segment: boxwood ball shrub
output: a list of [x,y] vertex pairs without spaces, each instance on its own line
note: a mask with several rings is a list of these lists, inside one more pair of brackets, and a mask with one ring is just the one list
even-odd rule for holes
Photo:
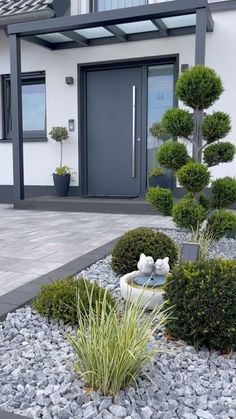
[[177,82],[176,87],[176,93],[179,99],[183,101],[184,104],[194,109],[202,110],[207,109],[217,100],[224,91],[222,82],[220,78],[213,69],[206,67],[202,65],[197,66],[193,67],[189,70],[183,72]]
[[157,160],[160,165],[168,169],[174,170],[178,170],[188,162],[189,158],[186,146],[182,143],[171,141],[167,141],[166,143],[161,145],[158,150],[157,155]]
[[228,176],[223,178],[218,179],[213,182],[212,183],[212,204],[213,208],[225,208],[233,204],[236,200],[236,179]]
[[172,213],[173,219],[177,227],[189,230],[197,230],[198,226],[202,224],[206,217],[207,212],[206,209],[192,198],[190,198],[187,196],[177,202],[173,207]]
[[210,260],[201,262],[194,264],[185,264],[175,267],[172,273],[168,278],[166,283],[164,297],[167,307],[171,307],[172,315],[167,320],[166,328],[168,333],[172,335],[177,339],[181,339],[198,348],[205,344],[209,349],[214,348],[218,350],[227,350],[236,349],[236,260],[228,260],[212,259]]
[[207,115],[203,121],[202,126],[202,133],[205,141],[209,144],[219,140],[223,138],[230,132],[231,128],[231,120],[229,115],[223,112],[215,112],[211,115]]
[[147,192],[146,197],[146,201],[149,203],[161,213],[164,215],[171,215],[172,211],[173,203],[173,194],[171,190],[167,188],[154,187],[150,187]]
[[115,272],[120,275],[123,275],[133,271],[137,270],[137,264],[141,253],[145,253],[148,256],[152,256],[154,260],[160,258],[169,257],[170,261],[169,261],[171,268],[174,266],[177,261],[178,255],[178,250],[177,246],[173,240],[165,234],[156,230],[149,228],[141,228],[129,231],[122,236],[117,242],[112,252],[112,267]]
[[[61,321],[66,324],[77,324],[77,300],[79,295],[81,313],[85,314],[89,307],[89,299],[88,295],[90,295],[92,301],[92,305],[96,310],[96,304],[102,302],[105,290],[95,283],[90,282],[84,278],[80,278],[79,280],[69,276],[59,280],[51,284],[43,285],[41,291],[32,305],[38,313],[43,316],[59,321]],[[108,292],[107,297],[108,304],[107,309],[109,312],[110,307],[114,307],[115,301],[110,292]]]
[[226,235],[233,232],[236,233],[236,214],[230,211],[229,211],[223,209],[215,211],[210,217],[209,217],[207,222],[206,231],[210,233],[211,236],[215,238],[215,240],[219,240],[225,236]]
[[194,126],[194,124],[192,116],[189,111],[177,108],[173,108],[166,111],[162,119],[162,125],[167,133],[173,136],[174,137],[184,136],[185,137],[191,136]]
[[177,179],[181,186],[183,186],[187,191],[195,193],[202,191],[204,188],[208,186],[210,179],[210,173],[207,167],[200,163],[191,161],[177,171],[176,175]]
[[221,163],[223,163],[232,162],[234,158],[236,149],[234,145],[235,144],[233,144],[229,142],[223,142],[221,143],[211,144],[205,148],[203,154],[204,162],[208,167],[212,167]]

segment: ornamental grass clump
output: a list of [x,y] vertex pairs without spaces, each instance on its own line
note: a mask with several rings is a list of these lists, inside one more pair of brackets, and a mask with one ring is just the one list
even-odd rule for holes
[[[167,314],[164,313],[160,318],[160,306],[148,313],[141,306],[140,302],[132,303],[126,301],[124,308],[121,312],[119,305],[107,311],[107,292],[105,292],[103,298],[103,303],[94,310],[91,296],[88,293],[89,303],[89,308],[85,311],[78,310],[78,328],[75,335],[67,335],[68,340],[75,352],[74,370],[84,379],[85,386],[93,390],[100,390],[105,397],[106,395],[116,396],[120,390],[127,387],[137,379],[144,367],[152,361],[154,354],[158,353],[158,348],[150,348],[149,344],[150,340],[156,331],[164,324]],[[78,298],[79,307],[81,303]]]
[[[195,239],[198,235],[192,230],[202,229],[202,234],[208,234],[216,240],[222,237],[223,231],[230,233],[229,229],[235,227],[234,217],[227,212],[216,212],[221,209],[225,209],[236,202],[236,178],[228,176],[212,182],[209,168],[219,164],[232,162],[234,158],[236,149],[234,145],[227,141],[219,142],[231,132],[231,118],[227,113],[218,111],[207,115],[204,111],[208,109],[215,101],[219,99],[224,89],[222,81],[213,69],[200,65],[183,72],[176,84],[176,95],[187,107],[192,108],[192,112],[181,109],[169,109],[164,113],[161,123],[166,132],[172,139],[159,147],[157,154],[157,162],[163,167],[174,172],[179,185],[184,188],[186,195],[173,205],[172,211],[173,219],[177,227],[192,231]],[[166,207],[162,205],[163,197],[156,194],[155,201],[151,190],[152,200],[148,199],[151,194],[147,193],[147,201],[156,207],[159,212],[166,216]],[[212,186],[212,192],[208,198],[205,189]],[[187,147],[183,140],[191,146],[191,158],[188,152]],[[202,153],[204,162],[202,164]],[[164,195],[167,196],[167,190]],[[219,221],[221,225],[219,230]]]

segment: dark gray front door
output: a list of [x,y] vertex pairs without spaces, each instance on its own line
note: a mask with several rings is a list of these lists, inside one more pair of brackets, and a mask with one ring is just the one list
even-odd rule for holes
[[126,68],[103,70],[87,71],[87,99],[86,103],[87,127],[87,191],[88,195],[99,196],[117,196],[132,197],[140,195],[140,154],[141,120],[141,67],[136,67],[132,68]]

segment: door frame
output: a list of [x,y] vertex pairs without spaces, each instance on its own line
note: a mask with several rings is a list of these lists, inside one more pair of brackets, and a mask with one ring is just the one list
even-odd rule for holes
[[168,55],[149,57],[144,57],[132,59],[124,59],[109,61],[105,61],[93,63],[88,63],[78,64],[78,91],[78,140],[79,166],[78,170],[79,184],[79,196],[86,196],[88,188],[87,185],[87,176],[88,172],[87,161],[87,134],[86,130],[87,114],[87,93],[86,89],[87,81],[87,72],[92,71],[110,69],[139,67],[141,68],[142,88],[141,98],[142,102],[141,127],[141,143],[140,174],[140,196],[144,198],[147,188],[147,117],[148,75],[148,66],[153,65],[158,65],[173,64],[174,68],[173,86],[174,90],[173,107],[178,107],[178,100],[175,94],[175,87],[179,72],[179,54],[174,54],[172,55]]

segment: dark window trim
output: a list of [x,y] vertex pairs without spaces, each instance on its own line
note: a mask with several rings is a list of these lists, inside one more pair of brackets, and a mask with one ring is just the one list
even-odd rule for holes
[[[2,131],[3,137],[0,142],[12,142],[11,133],[7,127],[9,115],[11,112],[10,103],[8,103],[9,93],[6,93],[7,89],[9,89],[10,74],[1,75],[2,106],[2,127],[3,127]],[[45,71],[40,71],[36,72],[28,72],[22,73],[22,85],[36,84],[40,82],[44,81],[46,86],[46,76]],[[46,113],[45,116],[45,130],[39,131],[24,131],[24,142],[36,142],[47,141],[46,125]]]
[[[98,10],[97,4],[97,0],[89,0],[89,9],[90,13],[97,12]],[[148,0],[145,0],[145,5],[149,4],[148,3]],[[135,7],[134,5],[133,7]],[[113,8],[112,10],[114,10]]]

